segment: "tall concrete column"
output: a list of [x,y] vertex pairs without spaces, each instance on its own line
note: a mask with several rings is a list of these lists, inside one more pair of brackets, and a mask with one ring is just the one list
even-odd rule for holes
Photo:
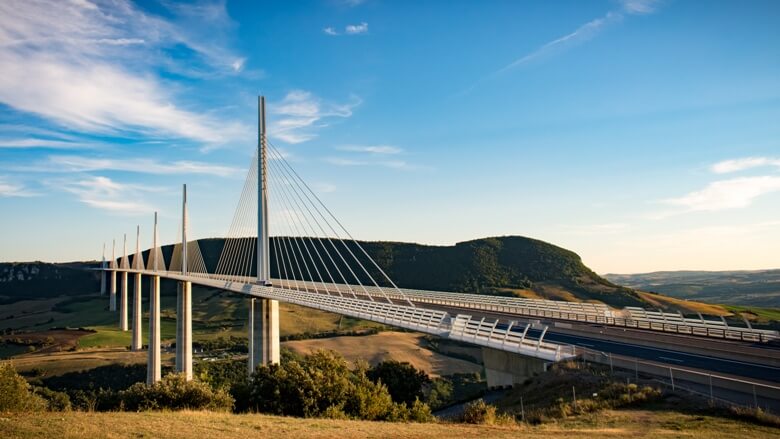
[[134,284],[132,330],[132,334],[131,351],[140,351],[142,348],[142,296],[142,277],[141,273],[136,273],[134,279]]
[[121,287],[120,302],[119,306],[120,308],[120,312],[119,327],[121,331],[128,331],[128,272],[124,271],[122,272]]
[[161,346],[160,323],[160,275],[152,275],[150,281],[150,310],[149,333],[149,344],[147,370],[147,384],[152,384],[161,380]]
[[179,283],[177,299],[177,334],[176,345],[177,349],[176,366],[177,371],[185,374],[187,380],[191,380],[193,375],[192,358],[192,305],[191,282],[183,281]]
[[101,265],[101,269],[100,292],[101,295],[105,295],[107,291],[106,278],[106,274],[105,270],[107,266],[105,254],[105,242],[103,245],[103,252]]
[[109,295],[110,305],[110,311],[117,311],[117,273],[115,270],[111,270],[110,281],[110,291]]
[[250,376],[259,365],[279,364],[280,359],[279,316],[278,301],[268,299],[250,298],[249,317],[249,347],[248,372]]

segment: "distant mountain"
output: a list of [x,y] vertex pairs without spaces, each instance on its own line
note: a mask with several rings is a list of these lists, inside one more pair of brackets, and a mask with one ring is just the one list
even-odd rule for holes
[[[598,301],[619,307],[646,305],[644,299],[631,289],[618,286],[599,276],[583,264],[579,256],[573,252],[539,240],[516,236],[481,239],[459,243],[453,246],[434,246],[394,242],[361,242],[362,247],[399,286],[411,288],[576,301]],[[35,263],[16,263],[12,264],[0,264],[0,296],[51,296],[97,290],[99,276],[94,272],[81,270],[88,264],[74,265]],[[199,241],[199,246],[208,270],[212,273],[216,268],[225,243],[225,239],[204,239]],[[375,279],[380,280],[382,276],[354,243],[348,246]],[[316,267],[323,273],[328,270],[336,276],[337,268],[345,274],[350,272],[342,263],[326,263]],[[288,248],[311,248],[311,241],[298,238],[287,242]],[[272,276],[278,276],[275,253],[276,243],[272,243]],[[165,260],[170,262],[174,246],[168,245],[162,248]],[[369,278],[360,270],[354,269],[362,282],[369,283]],[[230,244],[253,248],[244,238]],[[319,248],[332,248],[327,241],[315,242]],[[144,253],[144,260],[148,260],[148,254]],[[333,259],[339,261],[334,252]],[[342,253],[349,254],[342,248]]]
[[770,270],[744,271],[670,271],[636,274],[608,274],[604,276],[610,281],[638,289],[655,292],[674,297],[712,303],[747,306],[780,308],[780,268]]

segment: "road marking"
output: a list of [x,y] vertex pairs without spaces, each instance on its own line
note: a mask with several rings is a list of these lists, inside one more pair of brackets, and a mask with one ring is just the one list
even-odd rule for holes
[[659,355],[658,359],[663,360],[673,361],[675,362],[682,363],[685,361],[683,360],[672,358],[660,356]]

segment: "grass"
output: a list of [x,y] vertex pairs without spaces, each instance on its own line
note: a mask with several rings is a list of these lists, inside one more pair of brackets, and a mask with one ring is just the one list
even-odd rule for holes
[[722,305],[728,310],[734,313],[743,315],[751,321],[760,324],[765,324],[773,322],[780,322],[780,308],[771,308],[747,306],[727,305]]
[[479,373],[482,367],[474,363],[440,354],[428,349],[424,335],[415,333],[394,332],[389,331],[367,336],[346,336],[321,339],[284,342],[283,346],[295,352],[305,354],[318,349],[334,350],[338,352],[351,362],[361,359],[373,364],[390,359],[409,363],[432,376],[450,375],[456,373]]
[[[29,372],[33,370],[41,371],[44,377],[61,375],[65,373],[86,370],[112,364],[145,364],[147,360],[147,351],[131,352],[121,348],[103,348],[99,349],[91,349],[72,352],[57,352],[41,354],[33,354],[16,357],[11,361],[19,373]],[[164,363],[173,361],[173,353],[164,352],[162,358]]]
[[705,315],[726,316],[730,314],[728,310],[722,306],[709,304],[670,297],[653,293],[643,292],[638,292],[639,296],[652,305],[667,310],[674,311],[678,310],[686,314],[694,314],[698,312]]
[[779,430],[732,419],[683,414],[667,411],[617,410],[602,412],[595,416],[582,416],[540,426],[515,425],[501,426],[470,425],[442,423],[430,424],[413,424],[293,418],[251,414],[242,415],[204,412],[148,412],[134,413],[124,412],[102,413],[66,412],[45,412],[30,414],[0,414],[0,438],[116,438],[120,437],[159,438],[202,437],[240,438],[255,437],[338,438],[437,438],[444,437],[511,438],[523,437],[540,438],[607,438],[630,437],[663,438],[683,437],[690,438],[764,438],[777,437]]

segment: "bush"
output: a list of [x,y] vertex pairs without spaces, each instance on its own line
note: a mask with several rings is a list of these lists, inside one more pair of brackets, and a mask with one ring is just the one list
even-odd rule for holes
[[44,410],[47,406],[46,402],[40,397],[30,391],[30,386],[24,378],[18,374],[13,366],[10,362],[0,362],[0,412],[7,411],[11,412]]
[[147,385],[143,383],[137,383],[126,390],[119,392],[119,396],[122,406],[125,410],[136,411],[164,409],[175,410],[189,409],[194,410],[207,410],[226,411],[231,409],[233,405],[233,398],[224,390],[213,390],[208,384],[197,381],[187,381],[183,374],[168,374],[160,381],[152,385]]
[[45,387],[37,387],[33,387],[33,393],[43,399],[46,405],[46,408],[50,411],[70,411],[72,406],[70,398],[67,393],[55,391]]
[[368,377],[374,382],[380,382],[386,385],[393,401],[410,405],[415,401],[423,397],[423,387],[431,381],[426,373],[417,369],[408,362],[399,362],[394,360],[390,360],[379,363],[368,370]]
[[467,403],[461,416],[461,421],[465,423],[474,424],[485,424],[490,425],[495,424],[497,419],[496,408],[495,406],[485,403],[481,398],[468,404]]
[[300,357],[289,356],[280,364],[258,367],[249,383],[249,405],[252,410],[273,414],[306,417],[324,417],[338,419],[351,418],[351,419],[424,422],[432,420],[429,407],[416,399],[409,409],[405,403],[394,403],[387,387],[383,383],[371,381],[368,376],[368,365],[359,363],[354,369],[350,369],[343,357],[333,351],[317,351],[309,355]]

